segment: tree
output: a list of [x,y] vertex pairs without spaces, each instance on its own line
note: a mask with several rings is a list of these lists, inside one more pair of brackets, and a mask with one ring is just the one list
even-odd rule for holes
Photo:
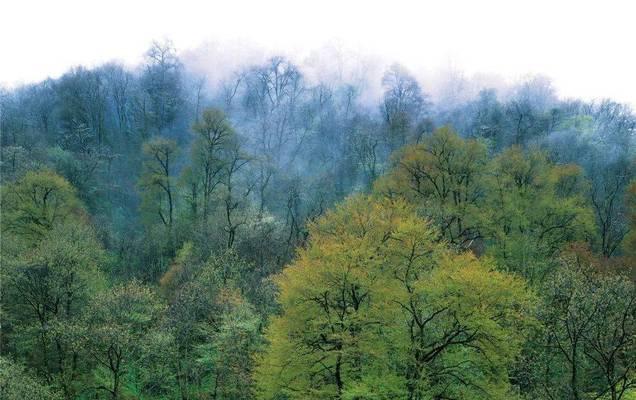
[[602,162],[597,162],[593,171],[590,198],[597,222],[599,237],[600,235],[598,246],[603,255],[610,257],[616,252],[629,229],[627,222],[624,198],[629,182],[636,173],[636,165],[626,157],[621,157],[613,162],[606,164]]
[[587,183],[584,179],[580,167],[573,165],[553,165],[546,158],[545,154],[533,151],[525,153],[520,147],[513,147],[504,151],[492,161],[488,168],[492,173],[488,187],[486,205],[489,211],[488,236],[489,236],[487,253],[495,256],[501,263],[503,267],[520,273],[532,283],[540,282],[555,264],[560,250],[568,243],[587,240],[594,229],[592,212],[586,200]]
[[122,380],[126,374],[131,371],[135,363],[142,358],[144,347],[152,337],[152,329],[156,328],[157,321],[164,308],[156,295],[151,289],[133,281],[111,289],[93,297],[90,308],[85,317],[86,323],[88,327],[86,341],[90,353],[97,364],[97,368],[106,372],[104,381],[93,390],[98,391],[103,391],[109,394],[111,398],[115,400],[120,398],[123,384]]
[[379,127],[375,125],[370,121],[360,118],[360,122],[354,125],[354,130],[350,135],[349,140],[351,149],[360,168],[363,172],[366,186],[371,187],[381,173],[381,161],[383,157],[381,133]]
[[54,148],[49,152],[52,161],[57,172],[63,175],[73,186],[77,188],[82,198],[88,200],[93,199],[97,184],[95,178],[101,166],[105,165],[104,161],[109,157],[108,151],[98,145],[90,128],[82,123],[72,122],[65,134],[62,140],[62,147]]
[[0,398],[7,400],[57,400],[62,398],[60,395],[27,374],[21,366],[1,356],[0,361]]
[[170,300],[167,316],[167,322],[176,339],[178,355],[174,363],[176,379],[182,399],[195,398],[203,393],[211,393],[214,398],[249,398],[252,388],[253,354],[260,345],[260,333],[261,319],[247,299],[258,301],[256,283],[252,279],[253,268],[230,249],[219,255],[212,255],[203,262],[198,261],[190,244],[186,244],[178,254],[177,260],[161,279],[161,285]]
[[223,174],[224,196],[223,200],[224,206],[225,224],[224,229],[227,234],[227,248],[232,248],[235,240],[238,228],[246,223],[245,213],[242,218],[237,218],[237,212],[241,207],[245,207],[247,199],[253,188],[253,184],[249,180],[246,184],[239,186],[238,181],[240,171],[250,162],[250,158],[243,152],[238,141],[234,145],[226,149],[224,153],[225,162],[223,169]]
[[[197,136],[192,148],[193,157],[192,166],[184,171],[182,182],[187,188],[187,199],[190,203],[190,207],[194,217],[199,208],[198,199],[201,198],[202,219],[203,225],[207,232],[207,222],[210,215],[215,210],[213,201],[220,198],[222,218],[225,220],[223,228],[227,236],[226,247],[232,248],[238,228],[245,223],[245,218],[236,219],[237,212],[241,207],[245,207],[247,198],[251,192],[255,183],[252,178],[244,182],[240,182],[242,170],[252,160],[243,150],[241,141],[223,112],[217,109],[209,108],[204,111],[200,120],[193,125],[193,130]],[[218,188],[218,195],[214,196]]]
[[47,137],[55,132],[56,124],[55,112],[57,104],[60,100],[58,90],[56,86],[56,82],[49,78],[49,79],[29,87],[28,88],[30,95],[26,105],[35,121],[35,127],[37,131]]
[[116,115],[116,124],[119,135],[129,136],[131,127],[132,98],[134,81],[134,77],[119,64],[111,63],[103,67],[108,95],[115,111]]
[[206,373],[207,387],[214,399],[252,399],[252,375],[253,363],[252,356],[259,347],[260,343],[259,331],[260,319],[254,312],[250,304],[243,299],[237,292],[229,290],[222,290],[216,300],[220,315],[214,325],[201,324],[200,328],[205,336],[204,341],[196,347],[197,363]]
[[296,260],[276,278],[280,291],[281,315],[273,318],[265,334],[269,345],[259,362],[256,374],[259,397],[318,398],[358,398],[373,394],[379,398],[454,398],[462,393],[473,398],[508,398],[507,369],[519,352],[529,299],[521,281],[498,272],[469,255],[455,255],[435,241],[435,233],[426,221],[416,216],[413,209],[401,200],[380,200],[357,196],[311,225],[309,245],[300,251]]
[[469,136],[477,138],[481,137],[494,142],[498,147],[502,145],[504,130],[504,113],[501,105],[497,98],[497,93],[493,90],[482,90],[479,94],[479,98],[470,105],[471,111],[475,114],[468,129]]
[[597,290],[592,290],[588,298],[597,305],[597,317],[593,319],[590,328],[584,333],[585,341],[585,352],[595,366],[595,384],[598,393],[608,394],[612,400],[621,400],[636,387],[636,338],[634,334],[636,330],[636,286],[623,276],[601,276],[597,284]]
[[67,399],[73,398],[79,391],[81,378],[86,372],[88,361],[82,345],[82,338],[85,326],[80,322],[90,298],[105,288],[105,281],[101,268],[105,260],[105,255],[91,228],[83,224],[68,223],[57,225],[45,235],[32,251],[22,254],[15,260],[5,260],[7,270],[3,272],[7,293],[16,302],[7,306],[8,316],[7,320],[13,340],[21,344],[18,353],[26,355],[33,367],[44,376],[47,382],[58,387]]
[[394,168],[376,184],[376,190],[389,195],[400,195],[417,205],[422,214],[434,221],[444,239],[457,246],[468,248],[477,240],[482,238],[484,219],[487,218],[482,206],[485,194],[484,180],[487,160],[487,151],[483,144],[474,140],[462,140],[449,126],[437,130],[421,144],[409,146],[397,155]]
[[175,121],[183,102],[182,87],[181,65],[173,45],[169,40],[163,43],[154,42],[146,54],[147,61],[144,72],[140,80],[141,85],[148,100],[148,106],[143,108],[144,118],[149,120],[152,128],[142,131],[143,138],[154,133],[165,133],[166,129]]
[[550,398],[570,398],[575,400],[587,398],[587,393],[594,393],[596,398],[622,399],[635,386],[634,373],[636,362],[636,342],[634,338],[636,327],[636,288],[632,282],[619,275],[598,273],[582,256],[570,255],[563,259],[563,264],[553,273],[542,289],[544,299],[539,316],[544,328],[544,342],[540,345],[547,351],[541,364],[540,381],[542,389]]
[[100,147],[106,143],[106,97],[107,89],[105,88],[103,76],[100,70],[89,70],[79,67],[64,75],[55,87],[59,97],[60,117],[64,134],[70,133],[78,126],[84,126],[90,136],[95,138],[96,146]]
[[384,95],[381,110],[384,120],[388,128],[389,138],[388,136],[389,147],[395,151],[398,147],[406,144],[408,135],[414,124],[422,114],[426,112],[427,104],[426,97],[423,93],[416,79],[402,66],[398,64],[393,64],[385,73],[382,80],[382,85],[384,89]]
[[176,142],[167,139],[159,138],[155,138],[144,144],[143,149],[145,159],[143,166],[143,171],[140,181],[140,187],[143,191],[142,206],[150,218],[158,215],[163,225],[171,232],[174,222],[174,218],[176,203],[176,196],[174,180],[174,170],[178,153]]
[[13,182],[20,178],[30,170],[35,169],[36,167],[34,160],[30,159],[28,150],[20,146],[2,146],[0,149],[0,158],[3,162],[0,162],[0,171],[2,172],[3,182],[7,183],[9,182]]
[[574,165],[555,165],[549,162],[545,154],[535,151],[525,151],[518,147],[511,147],[489,161],[485,144],[472,139],[462,140],[449,128],[440,128],[420,144],[408,146],[399,153],[390,172],[376,183],[375,191],[386,196],[401,196],[417,207],[420,214],[432,220],[445,240],[455,246],[495,256],[503,268],[521,273],[532,282],[539,281],[554,262],[559,251],[566,243],[589,240],[594,229],[592,212],[586,200],[587,184],[579,167]]
[[633,259],[636,259],[636,179],[629,184],[626,193],[626,200],[628,212],[628,216],[629,232],[625,238],[623,243],[623,247],[626,254]]
[[535,76],[528,79],[518,85],[513,91],[513,96],[506,105],[505,112],[507,119],[509,132],[514,135],[506,144],[511,145],[524,146],[528,144],[533,140],[549,133],[552,114],[548,110],[555,102],[554,90],[551,83],[547,78],[540,76]]
[[30,171],[22,178],[13,184],[5,186],[2,191],[3,214],[2,223],[4,231],[35,241],[40,239],[57,224],[81,214],[80,204],[76,197],[74,188],[62,177],[48,170]]
[[227,149],[235,145],[237,138],[233,129],[223,112],[217,109],[210,108],[203,111],[201,119],[194,124],[192,129],[197,136],[193,145],[193,173],[199,175],[202,198],[202,211],[203,221],[207,222],[211,209],[212,196],[214,191],[223,180],[223,173],[225,169],[227,161],[225,157]]
[[305,140],[307,131],[301,127],[303,122],[299,119],[302,96],[306,89],[302,75],[296,66],[288,60],[282,57],[273,57],[263,64],[252,67],[240,78],[244,85],[243,104],[246,120],[252,122],[246,126],[248,132],[252,132],[253,144],[259,153],[257,183],[259,199],[259,211],[263,212],[267,204],[274,173],[280,168],[288,168],[294,164]]
[[214,302],[220,288],[218,278],[215,269],[210,268],[208,263],[199,262],[193,253],[194,247],[187,241],[182,248],[177,252],[177,256],[173,263],[160,280],[160,286],[164,295],[168,300],[168,305],[165,324],[175,337],[175,348],[176,356],[171,365],[173,369],[177,387],[182,399],[191,399],[203,390],[203,381],[207,371],[202,371],[197,361],[196,346],[202,343],[204,337],[199,325],[218,318]]
[[620,244],[629,229],[626,216],[627,211],[624,199],[627,186],[636,173],[633,157],[634,139],[632,132],[636,124],[636,119],[629,109],[619,104],[608,101],[604,101],[599,104],[582,104],[575,102],[571,105],[563,106],[562,114],[567,115],[556,126],[557,131],[549,135],[543,147],[548,151],[555,162],[577,164],[581,166],[590,182],[589,199],[596,219],[597,235],[591,239],[594,249],[601,252],[606,258],[621,254]]

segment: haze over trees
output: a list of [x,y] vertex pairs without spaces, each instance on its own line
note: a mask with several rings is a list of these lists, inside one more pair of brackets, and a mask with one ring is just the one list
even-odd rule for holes
[[450,92],[432,96],[412,72],[399,64],[387,65],[375,98],[362,78],[318,78],[282,55],[215,76],[196,75],[168,41],[151,45],[143,64],[132,70],[113,62],[90,69],[76,66],[59,78],[0,91],[1,218],[0,399],[509,399],[626,400],[636,398],[636,114],[627,106],[608,100],[593,102],[558,98],[547,78],[532,77],[508,88],[484,88],[473,95]]

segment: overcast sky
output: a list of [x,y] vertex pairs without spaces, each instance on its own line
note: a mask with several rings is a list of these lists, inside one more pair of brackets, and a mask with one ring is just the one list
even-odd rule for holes
[[68,68],[79,64],[91,66],[114,59],[132,65],[137,64],[153,39],[170,38],[180,51],[190,51],[209,41],[219,42],[248,43],[272,51],[307,53],[328,43],[340,43],[345,46],[398,61],[415,71],[440,69],[451,66],[468,74],[496,73],[511,81],[528,74],[544,74],[551,77],[560,95],[582,97],[587,99],[609,97],[636,105],[636,7],[628,1],[565,1],[561,0],[505,1],[401,1],[397,0],[373,1],[330,0],[314,1],[241,0],[213,1],[178,0],[174,1],[117,0],[101,1],[79,0],[0,0],[0,83],[10,85],[58,76]]

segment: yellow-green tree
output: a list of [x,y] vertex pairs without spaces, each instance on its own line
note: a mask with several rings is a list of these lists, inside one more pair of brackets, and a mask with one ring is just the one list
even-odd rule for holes
[[76,195],[75,189],[63,178],[48,170],[28,172],[19,180],[3,188],[2,219],[2,268],[0,272],[0,280],[3,284],[3,297],[11,300],[2,304],[3,336],[13,347],[14,354],[25,358],[27,366],[37,371],[46,383],[58,390],[66,398],[73,398],[80,392],[90,361],[83,346],[84,326],[81,319],[91,297],[100,292],[106,284],[102,269],[106,260],[105,254],[96,234],[86,221],[86,213]]
[[79,215],[81,208],[80,203],[77,198],[75,190],[69,182],[62,177],[49,170],[29,171],[26,175],[16,182],[8,185],[2,189],[2,230],[7,233],[15,235],[32,243],[40,239],[58,223],[63,222],[74,215]]
[[463,140],[449,127],[444,127],[437,130],[420,144],[405,147],[396,157],[394,168],[376,184],[376,191],[389,195],[399,195],[407,199],[418,207],[419,212],[433,221],[438,228],[443,238],[452,244],[470,248],[474,241],[482,238],[482,231],[486,216],[481,206],[484,198],[484,181],[488,157],[486,145],[474,140]]
[[370,197],[354,197],[310,226],[310,241],[307,248],[300,250],[296,260],[277,277],[282,313],[271,321],[266,334],[269,346],[260,359],[256,373],[258,395],[262,398],[376,398],[380,399],[469,398],[479,399],[510,398],[508,370],[520,350],[530,298],[520,280],[496,271],[488,262],[480,262],[470,254],[455,254],[436,241],[437,232],[404,201],[397,199],[377,199]]
[[520,147],[512,147],[496,157],[488,167],[490,171],[485,208],[489,216],[488,229],[488,253],[494,255],[505,268],[518,272],[533,282],[540,281],[555,264],[558,252],[568,243],[589,239],[594,230],[594,217],[585,197],[587,183],[584,179],[580,167],[573,165],[552,165],[543,153],[534,151],[524,152]]
[[429,218],[440,231],[442,239],[459,248],[469,248],[479,255],[484,253],[494,256],[505,269],[517,272],[534,282],[541,279],[550,267],[555,265],[558,254],[565,244],[577,241],[589,241],[594,231],[594,217],[586,198],[588,186],[580,168],[574,165],[556,165],[550,162],[544,153],[512,147],[490,160],[485,145],[475,140],[459,138],[448,126],[439,129],[421,144],[408,146],[398,153],[392,170],[375,184],[376,192],[388,197],[402,197],[415,206],[419,215]]

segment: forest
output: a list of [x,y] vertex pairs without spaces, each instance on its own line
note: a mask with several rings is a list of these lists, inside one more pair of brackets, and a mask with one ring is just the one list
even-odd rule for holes
[[59,77],[0,90],[1,218],[0,398],[8,400],[181,399],[493,400],[636,400],[636,115],[629,106],[610,100],[589,101],[559,98],[548,78],[534,75],[503,88],[484,87],[470,96],[455,96],[451,89],[434,97],[410,70],[398,64],[386,65],[375,97],[363,78],[310,76],[301,65],[282,55],[239,66],[220,78],[196,73],[169,41],[153,43],[136,68],[117,63],[73,68]]

